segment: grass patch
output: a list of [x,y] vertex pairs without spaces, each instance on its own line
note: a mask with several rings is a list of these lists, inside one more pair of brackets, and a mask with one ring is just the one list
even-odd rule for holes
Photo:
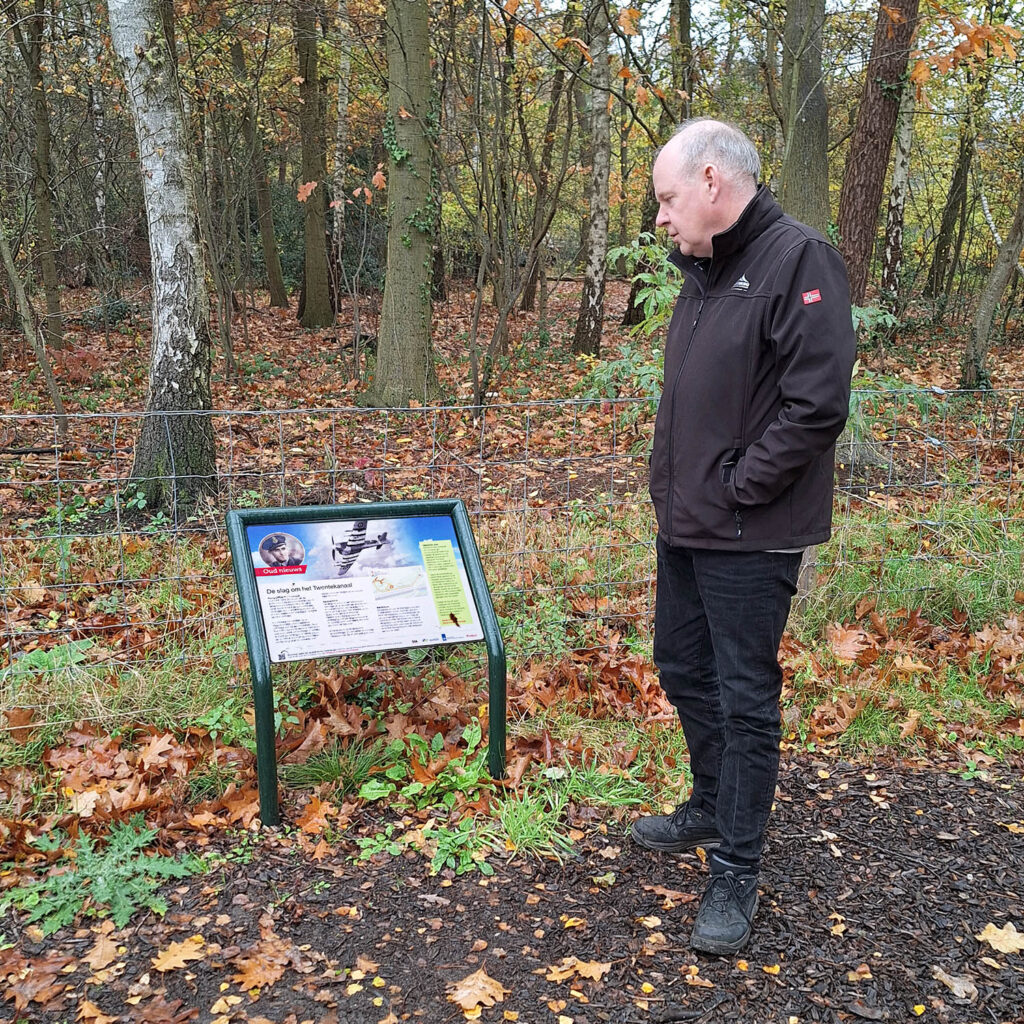
[[371,742],[355,741],[346,745],[337,740],[301,764],[286,764],[281,767],[279,774],[284,785],[294,788],[311,788],[329,783],[337,795],[342,796],[357,793],[375,771],[383,770],[390,761],[387,743],[379,739]]
[[560,860],[571,852],[573,843],[564,820],[567,797],[557,786],[542,788],[527,786],[520,792],[510,794],[497,802],[494,814],[498,832],[504,837],[506,849],[511,853],[553,858]]
[[874,609],[883,615],[902,609],[919,609],[932,621],[951,621],[955,615],[965,616],[972,630],[1003,617],[1020,587],[1022,559],[1024,555],[1024,510],[979,500],[945,501],[924,512],[900,513],[870,507],[858,512],[849,512],[837,520],[831,541],[817,550],[818,582],[791,625],[809,642],[821,636],[826,623],[854,621],[859,603],[867,596],[875,597]]

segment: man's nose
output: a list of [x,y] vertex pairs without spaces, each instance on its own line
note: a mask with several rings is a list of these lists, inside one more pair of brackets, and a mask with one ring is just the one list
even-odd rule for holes
[[663,207],[659,206],[659,207],[656,219],[656,226],[665,226],[668,221]]

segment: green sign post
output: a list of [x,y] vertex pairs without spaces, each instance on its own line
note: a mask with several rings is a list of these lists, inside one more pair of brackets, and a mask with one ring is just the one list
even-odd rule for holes
[[483,640],[488,653],[489,703],[488,764],[493,778],[504,776],[506,731],[506,658],[502,639],[466,508],[457,498],[368,504],[236,510],[227,514],[227,528],[249,657],[254,699],[260,815],[264,824],[279,824],[271,665],[278,662]]

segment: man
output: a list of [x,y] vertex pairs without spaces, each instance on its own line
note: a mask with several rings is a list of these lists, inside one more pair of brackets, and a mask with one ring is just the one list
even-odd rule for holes
[[271,534],[263,543],[261,554],[265,562],[272,567],[289,567],[301,564],[301,555],[290,552],[289,538],[284,534]]
[[631,829],[634,841],[652,850],[677,851],[707,847],[711,877],[697,912],[691,942],[693,949],[720,954],[737,953],[748,941],[758,902],[757,886],[764,832],[775,792],[779,762],[781,669],[776,659],[804,549],[830,536],[835,442],[846,421],[855,346],[846,273],[840,255],[819,233],[785,215],[759,180],[760,162],[754,146],[737,128],[717,121],[698,119],[685,123],[657,156],[653,171],[658,219],[678,248],[670,258],[685,276],[667,336],[663,395],[656,420],[650,487],[658,522],[658,566],[654,653],[663,689],[679,715],[691,757],[692,796],[671,815],[640,818]]

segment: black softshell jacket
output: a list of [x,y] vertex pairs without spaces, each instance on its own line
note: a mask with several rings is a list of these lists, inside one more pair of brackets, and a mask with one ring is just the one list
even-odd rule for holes
[[783,213],[766,188],[761,186],[736,223],[713,238],[711,262],[705,267],[676,251],[670,258],[686,275],[667,334],[664,391],[656,419],[650,487],[662,539],[672,546],[750,551],[796,548],[822,542],[830,536],[834,469],[834,445],[847,419],[855,346],[846,269],[839,253],[820,234]]

